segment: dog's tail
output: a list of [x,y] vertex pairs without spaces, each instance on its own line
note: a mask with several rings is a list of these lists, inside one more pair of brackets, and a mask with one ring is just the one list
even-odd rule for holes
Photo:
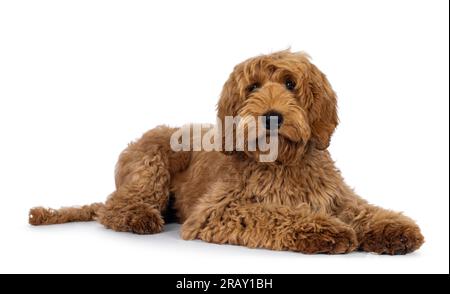
[[93,221],[95,218],[99,209],[105,205],[102,203],[93,203],[93,204],[81,206],[82,207],[63,207],[57,210],[49,208],[37,207],[30,209],[29,214],[29,223],[36,226],[41,225],[60,224],[70,222],[74,222]]

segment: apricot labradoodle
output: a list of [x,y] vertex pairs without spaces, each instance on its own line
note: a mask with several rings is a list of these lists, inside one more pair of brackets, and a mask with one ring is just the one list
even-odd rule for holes
[[39,207],[30,210],[29,221],[32,226],[96,220],[112,230],[142,234],[152,234],[161,232],[165,223],[175,217],[182,224],[181,235],[185,240],[197,239],[220,244],[232,244],[277,250],[290,250],[305,253],[345,253],[359,250],[384,254],[406,254],[419,248],[425,242],[419,228],[412,219],[402,214],[369,204],[345,184],[327,149],[332,135],[338,123],[336,96],[324,74],[304,54],[282,51],[249,59],[237,65],[224,85],[218,105],[218,118],[223,121],[226,116],[275,116],[278,129],[278,156],[275,162],[260,162],[260,151],[173,151],[170,145],[170,137],[178,129],[164,126],[156,127],[128,146],[119,157],[115,173],[116,189],[105,202],[78,207],[69,207],[56,210]]

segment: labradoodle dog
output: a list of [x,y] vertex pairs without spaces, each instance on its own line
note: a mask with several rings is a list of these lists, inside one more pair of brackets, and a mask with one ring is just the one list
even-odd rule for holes
[[174,151],[170,143],[172,135],[179,129],[161,126],[147,132],[138,140],[130,144],[119,157],[115,174],[116,189],[105,202],[78,207],[67,207],[56,210],[39,207],[30,210],[29,221],[31,225],[41,225],[96,220],[111,230],[141,234],[154,234],[162,231],[164,224],[174,217],[182,224],[181,235],[185,240],[197,239],[220,244],[232,244],[277,250],[288,250],[306,253],[345,253],[359,250],[384,254],[406,254],[419,248],[424,240],[419,228],[412,219],[402,214],[369,204],[345,184],[327,149],[332,135],[338,123],[336,96],[324,74],[302,53],[294,53],[287,50],[249,59],[236,66],[224,85],[218,105],[218,120],[223,121],[226,116],[258,117],[275,118],[278,143],[277,158],[273,161],[261,162],[261,150],[186,151]]

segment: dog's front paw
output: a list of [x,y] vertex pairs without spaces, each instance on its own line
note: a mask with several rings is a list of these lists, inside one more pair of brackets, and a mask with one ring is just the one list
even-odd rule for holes
[[405,217],[401,218],[389,218],[370,224],[369,228],[365,232],[361,240],[360,249],[365,251],[391,255],[404,254],[414,251],[420,247],[424,242],[424,238],[419,228],[413,221]]
[[355,231],[349,226],[337,221],[330,221],[317,221],[313,223],[306,224],[297,229],[294,235],[294,251],[310,254],[318,253],[337,254],[347,253],[353,251],[357,248],[357,239]]

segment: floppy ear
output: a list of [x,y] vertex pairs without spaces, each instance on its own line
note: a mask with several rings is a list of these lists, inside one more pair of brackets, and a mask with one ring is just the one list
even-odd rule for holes
[[310,112],[310,120],[312,132],[312,140],[315,144],[316,148],[323,150],[329,146],[331,137],[338,123],[337,106],[337,102],[336,95],[326,77],[315,65],[311,64],[310,73],[310,85],[313,98],[313,101]]
[[232,73],[227,80],[224,85],[217,106],[217,114],[218,118],[224,122],[224,116],[236,116],[238,112],[239,106],[240,94],[237,83],[236,78],[234,73]]
[[[236,151],[225,151],[225,136],[227,135],[225,131],[225,116],[231,116],[236,117],[238,114],[239,108],[241,101],[241,95],[236,78],[234,70],[230,75],[228,79],[225,83],[222,90],[220,98],[217,105],[217,117],[221,122],[222,130],[221,128],[222,144],[222,152],[228,155],[234,154]],[[235,131],[233,128],[233,134],[232,138],[235,138]]]

